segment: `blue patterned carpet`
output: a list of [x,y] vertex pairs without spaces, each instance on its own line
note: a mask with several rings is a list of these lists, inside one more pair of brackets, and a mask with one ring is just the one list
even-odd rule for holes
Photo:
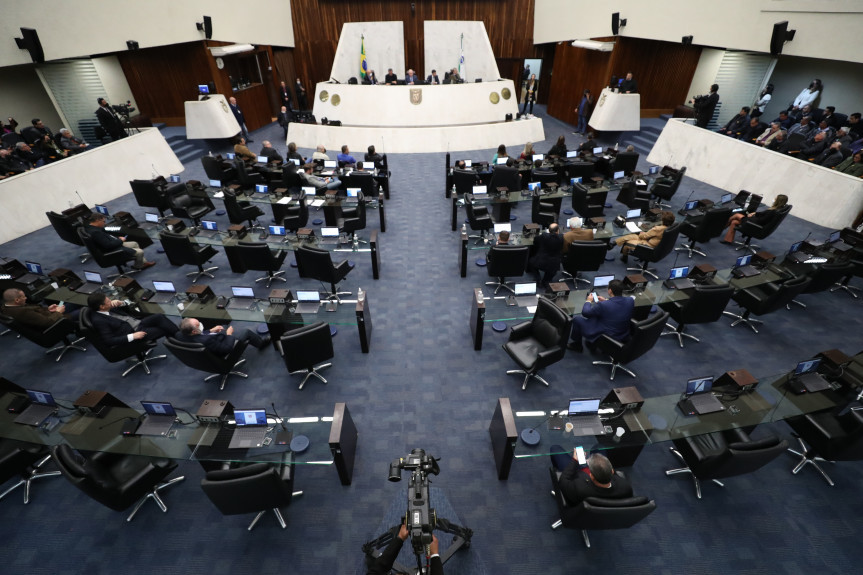
[[[578,532],[549,529],[556,517],[544,457],[516,461],[508,481],[497,481],[487,428],[498,397],[509,397],[517,410],[548,409],[575,395],[605,395],[610,387],[607,368],[591,366],[591,355],[569,355],[544,373],[551,387],[534,384],[521,391],[521,379],[504,373],[514,365],[500,347],[507,337],[487,329],[483,351],[472,351],[468,321],[472,288],[486,282],[485,270],[472,264],[465,279],[458,278],[456,234],[449,230],[449,203],[444,197],[444,154],[391,154],[392,198],[388,204],[388,231],[382,235],[382,279],[373,281],[369,263],[361,257],[343,287],[368,290],[374,327],[370,355],[361,354],[354,329],[343,325],[334,339],[336,355],[325,386],[313,380],[301,391],[273,350],[247,352],[249,380],[230,380],[223,393],[171,357],[156,364],[150,377],[138,370],[126,378],[93,350],[69,353],[60,364],[45,360],[42,348],[7,335],[0,340],[0,374],[21,385],[51,390],[58,397],[75,397],[86,388],[104,389],[129,403],[156,398],[193,410],[206,398],[226,398],[236,405],[270,404],[291,415],[331,415],[334,402],[347,402],[360,433],[353,485],[344,488],[332,467],[300,466],[295,485],[306,493],[285,510],[286,531],[268,516],[250,534],[245,529],[251,517],[223,517],[198,488],[202,473],[198,463],[180,463],[186,481],[165,492],[168,515],[148,503],[132,523],[91,500],[61,479],[42,479],[25,507],[19,493],[0,502],[0,571],[11,574],[206,573],[211,575],[355,573],[361,560],[361,546],[399,513],[392,506],[405,497],[406,485],[387,482],[388,462],[418,446],[442,459],[434,485],[461,522],[475,531],[471,548],[456,555],[446,567],[447,573],[554,574],[577,570],[588,573],[701,574],[756,573],[793,574],[858,572],[859,534],[863,529],[863,462],[842,462],[828,468],[837,485],[831,488],[810,468],[792,477],[793,458],[784,456],[754,474],[728,479],[725,489],[706,484],[703,501],[696,499],[690,478],[663,474],[677,464],[665,445],[648,446],[628,472],[637,492],[654,498],[659,508],[646,520],[628,531],[591,533],[592,549],[586,549]],[[674,339],[664,337],[652,352],[631,364],[639,378],[618,375],[617,384],[635,384],[645,396],[676,393],[687,378],[743,367],[760,377],[790,369],[797,360],[834,347],[853,355],[862,349],[861,302],[841,293],[803,296],[809,307],[769,314],[758,336],[744,327],[730,328],[728,319],[690,330],[703,340],[680,349]],[[50,227],[0,246],[0,255],[40,261],[47,269],[66,266],[79,272],[78,247],[63,243]],[[829,232],[794,218],[793,213],[763,246],[777,254],[812,230],[816,238]],[[168,279],[183,283],[185,269],[172,267],[152,246],[146,251],[159,265],[141,274],[141,279]],[[570,126],[544,116],[546,139],[535,147],[545,153],[561,133],[570,147],[580,141]],[[213,261],[220,267],[210,285],[223,294],[240,280],[221,253]],[[689,194],[717,199],[721,191],[686,178],[674,202],[675,211]],[[718,268],[729,267],[737,253],[711,241],[708,261]],[[144,218],[130,194],[108,205],[112,212],[124,209]],[[280,141],[281,128],[272,125],[253,134],[255,151],[264,138]],[[197,159],[187,164],[183,179],[204,179]],[[314,286],[286,265],[288,286]],[[489,160],[496,145],[485,150],[454,155]],[[789,427],[779,424],[763,428],[790,439]],[[622,262],[607,262],[602,272],[623,274]],[[208,150],[227,151],[225,143],[207,142]],[[529,217],[527,209],[519,207],[517,224]],[[759,190],[767,200],[783,190]],[[183,133],[180,129],[166,129],[166,138]]]

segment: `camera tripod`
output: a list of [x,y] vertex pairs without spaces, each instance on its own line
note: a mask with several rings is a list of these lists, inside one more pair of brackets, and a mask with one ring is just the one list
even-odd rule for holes
[[[473,532],[471,529],[452,523],[446,519],[435,518],[435,530],[453,535],[453,541],[446,550],[441,550],[439,554],[442,564],[446,563],[449,558],[460,548],[469,548]],[[379,557],[387,546],[397,535],[401,525],[395,526],[376,538],[366,543],[362,547],[364,554],[369,558],[373,559]],[[423,563],[422,556],[415,550],[417,566],[413,568],[405,566],[397,560],[393,563],[392,570],[403,575],[423,575],[428,573],[427,568]]]

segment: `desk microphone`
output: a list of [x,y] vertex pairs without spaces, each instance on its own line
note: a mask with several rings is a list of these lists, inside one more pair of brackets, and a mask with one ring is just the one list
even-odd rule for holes
[[140,419],[140,415],[135,417],[129,416],[121,417],[99,427],[98,426],[98,430],[101,430],[114,424],[121,421],[128,420],[138,420]]
[[273,409],[273,412],[279,420],[282,430],[285,431],[286,429],[283,420],[278,414],[275,407],[274,402],[270,402]]
[[684,214],[686,209],[686,205],[694,194],[695,190],[693,189],[685,201],[683,206],[679,212],[678,213],[682,215]]
[[75,193],[79,199],[81,203],[81,204],[85,204],[84,200],[83,199],[80,195],[76,189]]

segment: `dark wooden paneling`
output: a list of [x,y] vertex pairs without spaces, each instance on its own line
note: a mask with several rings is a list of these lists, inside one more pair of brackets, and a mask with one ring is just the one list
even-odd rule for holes
[[631,70],[640,89],[642,117],[655,117],[662,113],[671,113],[676,106],[684,101],[700,56],[701,47],[643,39],[620,37],[613,39],[617,44],[612,52],[601,52],[572,47],[568,41],[557,44],[554,61],[552,87],[549,94],[548,113],[571,124],[577,123],[576,107],[585,88],[590,89],[595,99],[613,75],[622,75]]
[[[291,3],[295,42],[294,58],[297,74],[304,80],[307,89],[313,88],[315,83],[328,80],[343,24],[349,22],[384,21],[400,21],[404,22],[405,54],[405,66],[414,68],[424,78],[431,70],[424,70],[424,21],[429,20],[459,20],[484,22],[495,57],[499,59],[512,59],[537,58],[541,52],[533,46],[532,36],[533,28],[534,0],[477,0],[470,2],[459,0],[415,0],[415,11],[411,12],[411,2],[403,0],[304,0]],[[501,76],[515,80],[517,76],[508,75],[501,69]]]

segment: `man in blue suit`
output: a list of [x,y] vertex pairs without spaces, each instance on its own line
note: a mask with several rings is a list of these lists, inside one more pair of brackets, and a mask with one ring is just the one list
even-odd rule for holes
[[569,349],[578,352],[583,352],[582,337],[590,344],[604,334],[619,340],[627,339],[630,332],[630,321],[633,315],[634,307],[634,299],[623,296],[623,283],[619,280],[612,280],[608,286],[608,292],[609,298],[598,296],[598,301],[594,300],[593,294],[589,295],[583,307],[581,315],[573,315],[570,340],[568,344]]
[[233,335],[234,331],[232,326],[227,327],[220,325],[215,326],[209,330],[205,330],[200,321],[194,318],[184,318],[180,324],[180,330],[174,337],[181,341],[192,343],[200,343],[213,354],[220,356],[225,356],[230,353],[239,341],[247,341],[254,347],[260,350],[265,349],[271,340],[270,335],[262,336],[251,330],[247,329],[238,337]]

